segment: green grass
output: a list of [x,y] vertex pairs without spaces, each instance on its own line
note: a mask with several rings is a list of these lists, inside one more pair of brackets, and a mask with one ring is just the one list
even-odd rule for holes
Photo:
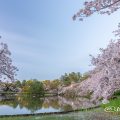
[[115,114],[120,115],[120,96],[116,99],[111,99],[109,103],[105,104],[102,104],[101,107],[105,109],[103,110],[106,112],[112,113],[110,114]]
[[118,107],[120,107],[120,97],[116,98],[118,99],[111,99],[109,103],[105,104],[100,105],[103,107],[103,108],[111,106]]
[[73,117],[69,116],[65,116],[55,115],[51,115],[47,116],[34,116],[20,117],[10,117],[0,118],[0,120],[74,120],[74,115]]
[[97,111],[95,110],[89,111],[75,112],[64,114],[59,114],[43,115],[29,116],[25,116],[11,117],[0,117],[0,120],[120,120],[120,116],[118,115],[114,116],[116,115],[112,115],[104,112],[103,109],[98,109]]

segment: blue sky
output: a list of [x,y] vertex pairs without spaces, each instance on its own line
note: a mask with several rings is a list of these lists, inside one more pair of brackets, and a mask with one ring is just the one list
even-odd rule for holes
[[17,77],[19,80],[35,78],[42,80],[47,79],[54,79],[59,77],[66,72],[68,73],[73,71],[82,73],[86,72],[91,69],[90,65],[90,61],[89,54],[96,55],[99,53],[99,48],[105,48],[113,36],[112,31],[116,29],[119,22],[119,18],[120,16],[119,11],[109,16],[105,15],[101,15],[95,14],[81,22],[77,21],[73,21],[72,18],[73,14],[79,10],[84,0],[25,0],[0,0],[0,34],[2,37],[1,41],[7,43],[12,54],[13,63],[17,66],[19,70]]

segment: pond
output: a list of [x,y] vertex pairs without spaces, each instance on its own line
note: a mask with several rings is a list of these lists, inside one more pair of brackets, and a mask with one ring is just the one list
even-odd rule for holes
[[28,114],[43,113],[60,112],[64,112],[73,110],[86,109],[91,107],[95,107],[99,105],[98,104],[90,101],[89,99],[85,98],[66,98],[58,96],[50,97],[40,97],[37,95],[33,95],[24,94],[20,95],[15,95],[17,96],[11,95],[6,95],[0,96],[0,116],[5,115],[13,115]]

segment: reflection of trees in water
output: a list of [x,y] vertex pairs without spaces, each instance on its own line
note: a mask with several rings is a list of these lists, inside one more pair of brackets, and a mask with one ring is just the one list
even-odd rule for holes
[[56,97],[49,97],[44,99],[43,106],[44,108],[48,108],[51,107],[55,109],[61,109],[63,111],[68,111],[80,109],[84,109],[85,107],[85,109],[90,107],[94,107],[97,105],[93,103],[88,99],[86,98],[79,98],[81,97],[74,98],[70,98],[66,97],[68,98],[58,96]]
[[[47,99],[47,96],[44,100],[43,107],[46,108],[47,108],[51,107],[55,109],[60,109],[64,111],[67,111],[72,110],[72,105],[70,104],[65,103],[65,105],[63,101],[62,102],[63,99],[59,99],[62,97],[55,96],[57,97],[53,96],[55,97],[48,97]],[[65,97],[64,100],[65,99],[66,99]],[[68,99],[69,98],[67,98],[67,99]]]
[[47,108],[51,107],[55,109],[59,109],[60,107],[59,101],[58,97],[48,97],[47,99],[47,96],[44,100],[44,102],[42,106],[45,108]]
[[12,106],[10,107],[16,108],[19,104],[20,109],[25,108],[29,110],[33,113],[36,111],[41,109],[42,107],[47,109],[48,108],[53,107],[51,108],[57,109],[61,109],[66,111],[68,110],[72,110],[72,106],[69,104],[65,104],[67,103],[63,104],[65,103],[58,98],[60,97],[55,96],[57,97],[53,96],[55,97],[48,97],[42,98],[39,96],[32,95],[28,94],[21,94],[23,95],[19,95],[15,97],[8,99],[9,97],[6,99],[4,98],[0,103],[1,105],[5,104],[4,105]]
[[18,105],[19,104],[17,100],[16,102],[15,96],[13,94],[12,96],[8,94],[9,95],[4,95],[0,96],[0,105],[7,105],[13,108],[16,108]]
[[31,94],[27,94],[19,96],[18,95],[17,99],[19,103],[20,108],[22,109],[24,107],[31,111],[33,113],[38,110],[42,108],[42,103],[43,105],[44,98],[40,98],[40,96],[30,95]]
[[11,98],[11,96],[1,96],[0,106],[1,105],[5,105],[15,108],[19,105],[19,106],[21,109],[25,107],[27,109],[31,111],[32,113],[36,111],[37,110],[41,109],[42,107],[42,106],[44,99],[39,97],[40,96],[27,95],[29,94],[23,94],[25,95],[16,96],[15,98],[15,96]]
[[33,113],[36,111],[41,109],[42,108],[49,109],[47,108],[53,107],[51,108],[59,110],[64,111],[68,111],[72,110],[88,108],[92,106],[92,107],[95,106],[93,103],[91,103],[89,99],[83,98],[77,98],[71,99],[73,98],[66,98],[58,96],[50,97],[46,97],[42,98],[38,95],[28,94],[21,94],[23,95],[14,96],[12,99],[8,97],[3,99],[4,100],[0,101],[0,105],[7,105],[12,107],[15,108],[19,106],[20,109],[25,108],[29,110]]
[[[100,104],[94,104],[90,99],[81,97],[72,98],[68,98],[60,97],[59,95],[59,104],[60,104],[63,111],[65,111],[69,110],[67,111],[72,110],[81,110],[79,109],[83,110],[82,109],[92,108],[97,106]],[[69,107],[68,108],[68,109],[65,108]]]

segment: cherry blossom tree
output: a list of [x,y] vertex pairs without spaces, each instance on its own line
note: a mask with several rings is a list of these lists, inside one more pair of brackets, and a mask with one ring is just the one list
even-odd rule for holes
[[96,0],[92,1],[88,1],[84,2],[84,8],[80,9],[75,15],[74,13],[73,20],[77,20],[75,19],[79,18],[79,20],[83,20],[83,18],[87,17],[95,13],[96,12],[102,14],[106,14],[110,15],[112,13],[116,11],[120,8],[120,0]]
[[[92,1],[88,1],[84,2],[84,8],[80,9],[75,15],[74,13],[73,20],[76,20],[78,17],[80,21],[83,21],[83,19],[90,16],[95,13],[103,14],[107,14],[109,15],[113,13],[119,9],[120,7],[120,0],[96,0]],[[115,36],[119,36],[120,38],[120,22],[118,25],[118,29],[112,32],[116,33],[115,34]]]
[[8,48],[7,44],[3,43],[0,43],[0,77],[1,81],[8,82],[14,82],[15,78],[14,77],[16,73],[16,72],[18,69],[14,66],[12,64],[12,59],[10,57],[11,53],[8,49]]
[[[108,48],[102,49],[100,49],[101,53],[96,57],[90,56],[92,57],[91,62],[95,67],[94,69],[90,71],[91,76],[92,75],[97,73],[98,72],[100,73],[98,77],[93,79],[101,79],[99,80],[103,81],[103,85],[101,84],[99,88],[98,87],[94,93],[95,96],[98,96],[101,90],[103,90],[103,86],[106,86],[105,87],[103,92],[102,95],[104,98],[108,98],[113,95],[115,91],[120,90],[120,37],[120,23],[118,26],[118,29],[112,32],[116,35],[114,36],[118,36],[118,38],[113,41],[112,39],[111,41],[107,47]],[[84,8],[79,10],[73,17],[73,20],[80,19],[78,20],[83,21],[83,19],[90,16],[95,13],[103,14],[107,14],[109,15],[116,11],[120,8],[120,0],[95,0],[93,1],[88,1],[84,2]],[[106,81],[108,82],[105,82]]]

